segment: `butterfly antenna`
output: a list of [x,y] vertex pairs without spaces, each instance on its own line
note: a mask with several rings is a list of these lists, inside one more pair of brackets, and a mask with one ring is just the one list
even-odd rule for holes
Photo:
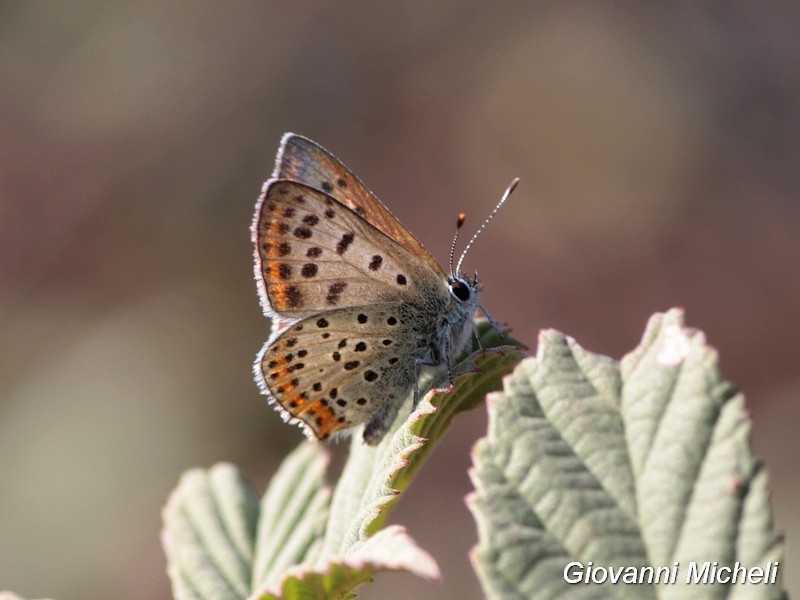
[[460,272],[461,265],[467,253],[477,238],[489,223],[499,211],[515,189],[520,181],[520,178],[514,178],[498,203],[489,215],[484,221],[469,241],[461,255],[456,266],[455,272]]
[[449,260],[449,267],[450,275],[453,276],[455,275],[453,268],[454,262],[454,257],[456,244],[459,236],[460,231],[465,221],[466,217],[466,213],[460,213],[458,217],[455,234],[451,246]]

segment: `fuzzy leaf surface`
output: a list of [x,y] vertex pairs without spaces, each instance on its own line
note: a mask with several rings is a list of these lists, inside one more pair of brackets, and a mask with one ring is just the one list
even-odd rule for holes
[[[639,347],[619,363],[581,348],[574,340],[556,331],[542,332],[536,357],[521,362],[504,384],[504,391],[489,397],[490,432],[474,448],[472,477],[476,490],[468,501],[478,524],[479,541],[472,558],[488,598],[562,598],[784,598],[780,585],[685,584],[689,562],[718,561],[720,565],[764,566],[782,557],[782,542],[773,529],[766,488],[766,473],[750,451],[748,440],[750,425],[741,395],[719,375],[716,352],[708,346],[702,333],[684,326],[682,311],[674,310],[652,317]],[[589,563],[606,567],[670,567],[679,563],[676,584],[567,584],[564,570],[570,562]]]

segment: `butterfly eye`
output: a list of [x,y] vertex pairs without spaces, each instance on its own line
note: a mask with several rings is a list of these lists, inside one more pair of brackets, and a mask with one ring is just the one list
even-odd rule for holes
[[461,279],[452,279],[449,281],[450,291],[453,296],[462,302],[470,299],[472,292],[469,286]]

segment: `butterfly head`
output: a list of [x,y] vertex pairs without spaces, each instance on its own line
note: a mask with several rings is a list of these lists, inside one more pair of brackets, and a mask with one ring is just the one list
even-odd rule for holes
[[457,275],[451,275],[447,277],[447,282],[451,296],[460,303],[468,303],[477,299],[481,286],[476,273],[471,279],[465,274],[462,273]]
[[499,333],[500,328],[488,312],[481,304],[479,298],[482,286],[478,279],[477,272],[471,278],[460,270],[466,255],[477,238],[505,203],[518,184],[520,179],[515,178],[508,187],[499,202],[477,230],[465,247],[457,262],[454,266],[455,249],[459,234],[467,216],[463,213],[459,214],[456,227],[456,231],[451,245],[449,265],[449,274],[447,278],[447,284],[451,295],[456,303],[458,313],[465,314],[472,314],[475,309],[480,309]]

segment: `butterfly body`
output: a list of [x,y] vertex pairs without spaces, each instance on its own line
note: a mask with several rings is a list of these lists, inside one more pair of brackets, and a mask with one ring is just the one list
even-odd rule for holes
[[281,412],[285,420],[301,424],[309,438],[324,440],[364,424],[364,440],[372,445],[383,438],[412,389],[417,401],[417,384],[422,368],[446,366],[447,371],[468,343],[473,330],[475,310],[479,308],[480,283],[463,275],[447,275],[427,251],[343,164],[315,143],[294,134],[284,135],[271,179],[266,182],[257,204],[252,230],[255,253],[255,273],[264,312],[273,322],[271,335],[258,355],[253,369],[260,388]]

